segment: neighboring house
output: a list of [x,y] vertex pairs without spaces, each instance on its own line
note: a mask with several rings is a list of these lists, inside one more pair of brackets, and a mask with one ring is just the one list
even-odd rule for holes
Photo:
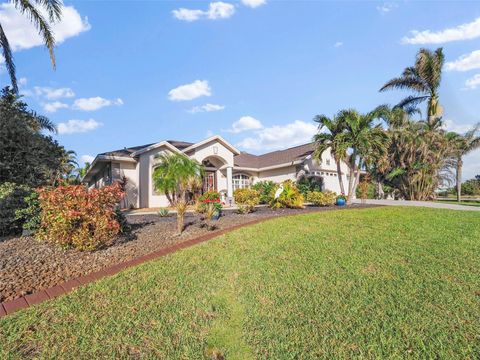
[[[168,201],[165,195],[155,191],[152,179],[152,175],[158,162],[158,156],[163,153],[182,153],[203,164],[205,168],[205,173],[203,191],[214,190],[221,192],[228,204],[233,202],[233,192],[239,188],[245,188],[258,181],[270,180],[278,183],[289,179],[295,181],[304,176],[310,177],[315,176],[322,184],[322,189],[340,193],[336,164],[329,151],[325,151],[320,162],[311,159],[315,144],[310,143],[260,155],[255,155],[239,151],[220,136],[214,136],[197,143],[170,140],[103,153],[96,156],[83,180],[90,187],[101,187],[116,180],[121,180],[124,176],[128,179],[126,189],[125,207],[147,208],[169,206]],[[342,162],[341,167],[345,187],[348,181],[348,166]]]

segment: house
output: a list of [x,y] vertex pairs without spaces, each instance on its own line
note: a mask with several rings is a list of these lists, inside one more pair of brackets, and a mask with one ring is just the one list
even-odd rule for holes
[[[165,195],[157,192],[153,186],[152,175],[158,162],[158,155],[165,153],[182,153],[201,163],[205,168],[203,191],[214,190],[220,192],[228,204],[233,202],[233,193],[236,189],[247,187],[259,181],[270,180],[278,183],[289,179],[295,181],[303,177],[315,177],[322,185],[322,190],[330,190],[339,194],[340,190],[337,172],[337,166],[329,151],[324,152],[321,161],[317,161],[312,158],[314,144],[310,143],[260,155],[255,155],[240,151],[220,136],[213,136],[196,143],[168,140],[155,143],[102,153],[96,156],[83,180],[90,187],[101,187],[123,177],[127,178],[125,206],[140,208],[164,207],[169,205]],[[348,180],[348,166],[342,162],[341,169],[343,180],[346,187]]]

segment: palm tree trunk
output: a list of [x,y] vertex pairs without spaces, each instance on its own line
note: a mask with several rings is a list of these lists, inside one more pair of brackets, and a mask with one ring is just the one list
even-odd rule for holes
[[338,176],[341,193],[343,195],[345,195],[345,191],[344,186],[341,169],[341,165],[340,160],[339,160],[335,162],[337,162],[337,174]]
[[383,186],[382,182],[379,180],[377,180],[377,198],[379,199],[383,199],[385,195],[384,193]]
[[457,202],[461,203],[461,191],[462,183],[461,185],[462,179],[462,170],[463,162],[461,158],[461,157],[457,160],[456,175],[456,179],[457,185],[456,183],[457,193]]
[[180,234],[183,232],[184,224],[184,214],[179,211],[177,211],[177,233]]
[[355,178],[356,174],[355,175],[356,168],[355,161],[352,161],[354,162],[350,164],[350,172],[348,188],[347,203],[347,205],[350,205],[352,200],[353,194],[353,190]]

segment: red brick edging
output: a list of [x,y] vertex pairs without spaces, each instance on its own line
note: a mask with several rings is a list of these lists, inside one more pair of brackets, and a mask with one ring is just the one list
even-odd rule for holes
[[22,309],[35,305],[47,300],[55,298],[68,293],[78,287],[95,281],[107,276],[113,275],[127,268],[139,265],[143,263],[172,253],[177,251],[206,241],[242,227],[255,224],[274,218],[275,217],[266,217],[230,227],[226,229],[211,232],[196,238],[185,241],[156,251],[136,258],[128,261],[119,263],[105,268],[101,270],[79,277],[70,279],[65,282],[46,289],[37,291],[31,294],[26,295],[16,299],[0,303],[0,318]]
[[[177,251],[209,240],[240,228],[259,223],[276,218],[294,216],[302,214],[288,214],[281,216],[270,216],[254,220],[227,228],[209,233],[156,251],[136,258],[128,261],[119,263],[80,277],[70,279],[65,282],[43,290],[40,290],[13,300],[0,303],[0,318],[22,309],[35,305],[47,300],[52,299],[70,292],[77,287],[93,282],[107,276],[113,275],[127,268],[136,266],[148,261],[170,254]],[[323,212],[325,210],[315,210],[303,213],[303,214]],[[351,207],[343,207],[335,209],[347,209]],[[378,207],[373,205],[367,207]]]

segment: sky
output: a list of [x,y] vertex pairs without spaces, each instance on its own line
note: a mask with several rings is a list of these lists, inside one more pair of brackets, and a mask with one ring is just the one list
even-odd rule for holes
[[[399,75],[406,66],[413,65],[416,53],[422,47],[433,49],[443,46],[446,59],[439,99],[444,108],[444,122],[449,130],[464,132],[480,120],[480,2],[354,1],[249,0],[227,1],[136,1],[66,1],[62,21],[52,25],[56,38],[56,70],[52,68],[48,53],[26,18],[7,2],[0,3],[0,20],[13,48],[21,92],[32,109],[49,117],[58,127],[57,140],[68,149],[76,151],[80,163],[92,160],[95,155],[102,152],[171,139],[196,142],[212,135],[220,135],[241,150],[257,154],[309,142],[317,130],[312,118],[318,114],[332,116],[341,109],[353,108],[366,113],[382,103],[394,105],[409,93],[400,91],[378,92],[379,88],[388,80]],[[470,178],[480,173],[480,150],[465,157],[464,178]],[[10,82],[3,66],[0,70],[0,85],[5,86]]]

